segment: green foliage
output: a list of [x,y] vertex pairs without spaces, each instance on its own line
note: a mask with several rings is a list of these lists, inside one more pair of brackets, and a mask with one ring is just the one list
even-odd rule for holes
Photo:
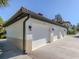
[[6,38],[6,34],[5,36],[6,32],[6,31],[4,27],[3,26],[4,22],[2,18],[0,16],[0,39],[2,39]]
[[68,34],[76,34],[77,32],[75,24],[74,26],[73,24],[72,28],[68,29]]
[[70,31],[69,29],[67,33],[70,34],[76,34],[76,30],[70,29]]
[[78,32],[79,30],[79,22],[76,27],[77,29]]
[[2,35],[1,34],[0,39],[5,39],[6,37],[6,35]]
[[8,0],[0,0],[0,7],[3,7],[7,5],[8,4]]
[[55,18],[56,22],[61,24],[63,21],[62,16],[60,14],[56,14],[58,15],[55,15]]
[[5,28],[0,28],[0,39],[2,39],[6,38],[6,32]]
[[2,18],[1,17],[0,15],[0,24],[3,24],[4,22]]

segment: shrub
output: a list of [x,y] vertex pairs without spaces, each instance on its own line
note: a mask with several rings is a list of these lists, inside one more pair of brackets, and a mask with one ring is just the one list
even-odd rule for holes
[[74,29],[70,29],[70,31],[69,29],[67,33],[70,34],[76,34],[76,30]]

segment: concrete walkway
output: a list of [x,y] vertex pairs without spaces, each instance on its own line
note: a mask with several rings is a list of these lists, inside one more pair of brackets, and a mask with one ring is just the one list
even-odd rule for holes
[[48,45],[40,48],[32,52],[30,55],[33,59],[79,59],[79,37],[73,36],[69,36],[67,37],[63,40],[59,40]]
[[0,59],[33,59],[31,58],[27,55],[23,55],[22,52],[23,51],[21,51],[12,45],[6,40],[0,40]]

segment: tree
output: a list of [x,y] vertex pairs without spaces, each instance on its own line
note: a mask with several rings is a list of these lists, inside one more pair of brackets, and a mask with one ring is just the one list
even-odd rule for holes
[[0,17],[0,24],[3,24],[4,22],[1,16]]
[[79,22],[76,27],[77,29],[78,32],[79,30]]
[[72,25],[72,29],[76,31],[76,26],[74,25]]
[[55,20],[56,22],[61,24],[63,21],[63,20],[60,14],[56,14],[58,15],[55,15]]
[[8,0],[0,0],[0,7],[6,6],[8,4]]
[[71,29],[68,29],[68,34],[76,34],[77,33],[76,30],[76,26],[74,25],[73,24]]

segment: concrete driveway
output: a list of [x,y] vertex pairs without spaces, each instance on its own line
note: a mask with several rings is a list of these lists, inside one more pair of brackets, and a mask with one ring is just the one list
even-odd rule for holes
[[1,40],[0,38],[0,59],[33,59],[27,55],[23,55],[21,50],[20,50],[15,47],[10,43],[6,40],[1,39],[3,40]]
[[30,56],[34,59],[79,59],[79,37],[77,36],[69,36],[67,37],[63,40],[59,40],[55,42],[53,42],[50,44],[46,46],[40,48],[36,50],[31,53],[30,52]]
[[65,38],[63,39],[65,40],[58,40],[54,42],[52,42],[52,43],[42,47],[33,51],[31,52],[33,53],[29,53],[28,55],[23,55],[21,51],[15,47],[5,40],[3,40],[1,41],[0,39],[0,59],[79,59],[79,36],[78,35],[76,36],[68,36]]

